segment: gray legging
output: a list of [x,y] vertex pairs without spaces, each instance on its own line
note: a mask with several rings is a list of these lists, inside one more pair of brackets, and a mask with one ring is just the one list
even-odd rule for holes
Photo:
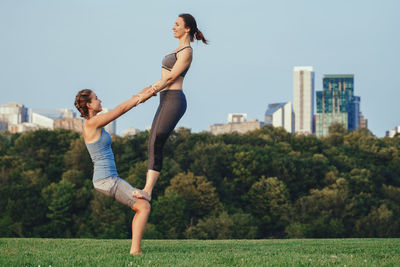
[[185,95],[181,90],[167,90],[160,93],[160,103],[154,118],[151,129],[148,147],[148,169],[160,172],[162,168],[163,154],[163,148],[166,141],[174,129],[176,125],[185,112],[187,107]]

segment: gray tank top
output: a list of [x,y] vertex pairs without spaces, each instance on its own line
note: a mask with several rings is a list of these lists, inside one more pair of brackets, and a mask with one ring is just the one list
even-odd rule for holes
[[[173,53],[166,55],[162,61],[162,68],[166,69],[169,71],[171,71],[177,60],[177,53],[187,48],[192,48],[189,46],[187,46]],[[180,75],[180,76],[185,77],[185,76],[189,69],[189,67],[183,71]]]
[[117,171],[113,153],[111,147],[112,139],[110,135],[102,128],[101,134],[100,138],[96,141],[92,143],[85,143],[91,157],[94,166],[93,181],[96,181],[105,178],[113,176],[119,176]]

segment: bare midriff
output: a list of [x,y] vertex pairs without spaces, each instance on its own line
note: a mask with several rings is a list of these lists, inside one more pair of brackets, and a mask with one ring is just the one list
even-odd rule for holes
[[[180,76],[178,76],[178,78],[171,84],[163,89],[164,90],[182,90],[183,86],[183,83],[184,77]],[[163,78],[170,73],[170,71],[166,69],[162,68],[162,74],[161,72],[162,78]]]

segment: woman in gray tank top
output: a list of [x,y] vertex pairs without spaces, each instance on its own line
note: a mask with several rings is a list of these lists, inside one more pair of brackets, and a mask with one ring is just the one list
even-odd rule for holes
[[102,110],[101,101],[92,90],[88,89],[81,90],[77,95],[75,101],[75,105],[82,117],[86,119],[83,126],[83,134],[84,140],[94,165],[93,182],[95,189],[104,194],[113,198],[132,209],[136,212],[132,222],[132,242],[130,252],[131,255],[141,254],[141,241],[150,211],[150,205],[148,201],[143,199],[138,199],[132,195],[137,190],[124,180],[119,177],[117,171],[111,146],[112,138],[102,127],[106,125],[134,107],[150,98],[153,94],[148,87],[138,94],[125,101],[109,112],[98,115]]

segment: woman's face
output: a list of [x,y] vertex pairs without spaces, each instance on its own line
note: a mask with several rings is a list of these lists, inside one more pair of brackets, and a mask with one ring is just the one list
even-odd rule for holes
[[97,113],[102,111],[101,101],[102,102],[93,91],[91,94],[91,102],[87,104],[89,109],[91,109]]
[[175,38],[179,38],[186,34],[187,33],[189,33],[190,29],[191,28],[185,27],[185,23],[183,19],[184,18],[178,17],[176,20],[174,25],[172,29],[173,29],[174,35]]

